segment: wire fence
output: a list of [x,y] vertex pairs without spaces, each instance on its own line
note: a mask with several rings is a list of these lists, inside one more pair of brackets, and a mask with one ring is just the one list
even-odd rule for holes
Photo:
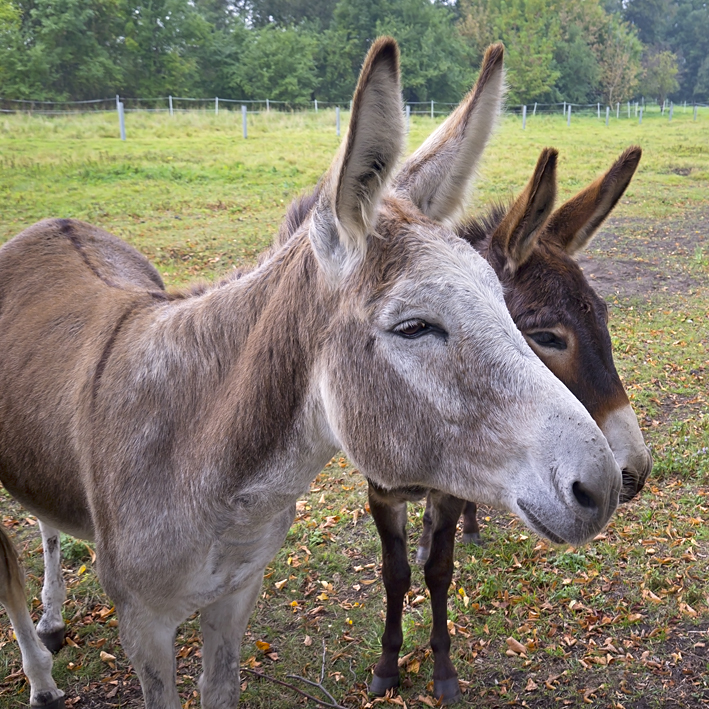
[[[52,116],[76,114],[117,112],[121,138],[125,140],[125,113],[138,112],[175,114],[199,111],[204,112],[242,112],[243,135],[247,138],[247,116],[275,112],[316,112],[335,108],[337,134],[340,135],[340,110],[351,110],[351,101],[327,102],[318,100],[293,102],[264,99],[242,99],[179,97],[173,95],[150,98],[131,98],[117,96],[109,98],[78,101],[49,101],[30,99],[12,99],[0,97],[0,113],[21,113]],[[561,115],[570,126],[574,116],[593,116],[609,125],[611,120],[633,119],[641,123],[644,118],[664,117],[671,121],[675,114],[691,114],[694,121],[709,108],[709,104],[685,102],[675,104],[668,101],[661,103],[641,99],[637,101],[616,102],[610,105],[598,102],[589,104],[566,102],[506,105],[507,114],[521,116],[523,130],[528,120],[544,115]],[[405,102],[407,124],[412,116],[427,116],[433,119],[447,115],[459,104],[432,100],[423,102]]]

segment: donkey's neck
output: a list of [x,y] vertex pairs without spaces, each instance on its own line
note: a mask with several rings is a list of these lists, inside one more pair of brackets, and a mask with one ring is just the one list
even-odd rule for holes
[[175,440],[169,453],[188,477],[190,468],[204,471],[202,479],[217,484],[224,495],[232,496],[254,486],[280,485],[286,498],[301,493],[336,449],[320,404],[316,372],[319,353],[336,303],[320,277],[305,231],[289,241],[253,272],[215,287],[198,296],[170,302],[137,320],[139,352],[135,354],[140,384],[145,390],[144,397],[159,391],[161,415],[168,423],[181,418],[175,429],[187,434],[187,440]]

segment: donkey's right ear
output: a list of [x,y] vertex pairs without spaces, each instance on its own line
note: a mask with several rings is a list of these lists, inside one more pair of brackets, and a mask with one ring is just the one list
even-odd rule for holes
[[411,200],[425,215],[434,220],[456,222],[464,213],[471,182],[482,154],[491,134],[500,111],[504,94],[503,47],[500,43],[487,48],[476,84],[455,110],[405,163],[395,179],[395,190]]
[[323,180],[323,188],[311,222],[310,239],[319,262],[330,276],[336,277],[362,259],[366,253],[368,236],[374,228],[378,206],[403,147],[404,129],[399,77],[399,51],[395,40],[389,37],[381,37],[375,41],[365,59],[354,95],[348,132],[336,157]]
[[489,258],[496,259],[495,270],[499,273],[505,271],[511,274],[529,257],[537,243],[540,231],[552,211],[556,195],[556,169],[558,153],[554,148],[544,148],[539,157],[533,175],[525,188],[509,210],[491,237]]
[[637,169],[642,153],[641,147],[631,145],[616,161],[608,171],[557,209],[550,218],[545,230],[543,240],[555,243],[569,254],[573,255],[588,245],[597,230],[612,210],[625,191]]

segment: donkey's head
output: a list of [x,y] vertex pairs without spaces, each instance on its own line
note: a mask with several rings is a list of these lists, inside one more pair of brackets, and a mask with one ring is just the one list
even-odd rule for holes
[[367,477],[382,487],[423,486],[512,509],[537,531],[557,542],[581,543],[598,532],[616,508],[621,482],[620,472],[604,437],[585,409],[534,355],[509,316],[499,281],[490,266],[451,229],[463,210],[469,183],[499,110],[503,91],[502,46],[488,49],[477,85],[456,110],[388,182],[398,160],[404,134],[398,80],[398,52],[393,40],[376,41],[366,59],[354,98],[350,126],[341,151],[321,183],[317,203],[299,229],[308,233],[321,289],[334,305],[317,364],[317,388],[323,419],[333,444],[343,448]]
[[[606,303],[593,290],[573,257],[586,246],[626,189],[642,156],[640,148],[632,147],[625,151],[606,173],[552,213],[556,187],[556,151],[547,149],[542,152],[531,180],[507,213],[498,211],[492,222],[500,220],[495,229],[488,228],[488,259],[503,283],[507,305],[514,320],[535,353],[584,405],[603,432],[623,473],[622,501],[628,501],[640,491],[652,466],[652,460],[625,391],[614,365],[610,337],[607,326],[608,314]],[[473,221],[462,227],[462,235],[474,244],[480,237],[480,222]]]

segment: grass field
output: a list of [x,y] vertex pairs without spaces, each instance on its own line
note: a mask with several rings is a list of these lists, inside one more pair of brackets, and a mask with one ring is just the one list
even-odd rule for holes
[[[459,546],[449,607],[454,659],[465,688],[463,706],[511,706],[686,707],[709,705],[709,412],[709,110],[695,122],[678,108],[672,123],[653,115],[611,122],[574,116],[569,127],[560,115],[529,118],[525,132],[518,117],[504,119],[480,170],[472,211],[495,199],[505,199],[523,187],[543,145],[560,149],[560,200],[569,197],[603,171],[628,144],[641,144],[645,155],[629,190],[581,262],[588,276],[611,305],[610,327],[619,369],[655,458],[654,474],[639,499],[621,509],[604,534],[585,549],[557,549],[540,540],[507,514],[484,510],[485,548]],[[73,217],[90,221],[130,241],[153,260],[170,286],[221,275],[249,263],[270,243],[290,199],[316,183],[338,146],[332,111],[251,117],[248,140],[242,139],[239,114],[127,115],[128,142],[118,141],[115,114],[48,119],[24,116],[0,117],[0,244],[44,216]],[[345,707],[369,706],[365,687],[377,658],[384,608],[377,537],[366,507],[366,483],[346,459],[337,456],[315,480],[282,549],[267,570],[262,596],[244,641],[242,665],[317,694],[289,673],[322,682]],[[55,676],[73,708],[141,707],[139,685],[118,642],[115,613],[91,572],[92,547],[67,537],[63,542],[68,592],[69,643],[55,659]],[[383,702],[408,707],[434,706],[429,693],[432,662],[427,643],[430,616],[422,572],[416,567],[405,616],[404,684],[399,695]],[[33,613],[40,614],[41,548],[36,522],[7,497],[0,498],[2,520],[14,538],[26,568]],[[5,614],[0,617],[0,709],[27,706],[29,692]],[[179,630],[177,642],[179,684],[185,707],[197,707],[200,639],[196,617]],[[277,709],[315,705],[289,689],[244,672],[242,707]],[[408,148],[414,149],[435,126],[429,118],[414,118]],[[411,548],[421,525],[422,507],[411,511]],[[512,636],[528,648],[523,654],[513,652],[505,641]]]

